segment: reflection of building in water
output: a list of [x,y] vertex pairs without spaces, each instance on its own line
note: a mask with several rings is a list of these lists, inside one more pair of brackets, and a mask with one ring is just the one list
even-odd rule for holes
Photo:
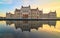
[[51,12],[51,10],[48,14],[44,14],[43,11],[38,9],[39,8],[33,9],[32,10],[30,6],[26,7],[23,7],[22,5],[21,9],[15,9],[14,14],[9,13],[11,12],[7,13],[6,14],[6,18],[10,18],[15,19],[26,18],[28,19],[32,18],[30,19],[34,18],[33,19],[39,18],[37,19],[42,18],[56,18],[56,10],[55,12]]
[[15,25],[16,30],[17,28],[21,28],[22,31],[30,31],[32,29],[36,29],[37,31],[39,27],[43,27],[43,24],[49,24],[49,26],[54,26],[55,28],[56,22],[57,21],[6,21],[6,24],[12,25],[10,24],[14,23]]
[[51,25],[55,27],[56,23],[55,21],[49,21],[49,26],[51,26]]
[[56,22],[57,21],[41,21],[42,24],[48,24],[50,26],[54,26],[55,28]]

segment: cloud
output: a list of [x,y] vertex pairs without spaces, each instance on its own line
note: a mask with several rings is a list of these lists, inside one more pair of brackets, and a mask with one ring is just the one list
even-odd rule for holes
[[0,0],[0,4],[12,4],[12,0],[2,0],[1,2]]

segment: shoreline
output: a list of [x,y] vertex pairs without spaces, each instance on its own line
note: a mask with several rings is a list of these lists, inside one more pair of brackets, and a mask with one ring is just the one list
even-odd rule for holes
[[18,20],[23,21],[60,21],[60,18],[52,18],[54,19],[51,18],[47,19],[49,18],[41,19],[10,19],[4,18],[6,19],[0,19],[1,20],[13,20],[11,21],[15,20],[20,21]]

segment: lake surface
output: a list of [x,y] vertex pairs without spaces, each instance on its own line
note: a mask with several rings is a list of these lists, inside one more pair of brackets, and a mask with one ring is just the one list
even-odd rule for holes
[[60,38],[60,21],[0,21],[0,38]]

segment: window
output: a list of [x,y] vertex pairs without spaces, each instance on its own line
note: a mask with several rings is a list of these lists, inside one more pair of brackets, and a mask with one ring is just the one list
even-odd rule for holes
[[23,10],[23,12],[28,12],[28,10]]

